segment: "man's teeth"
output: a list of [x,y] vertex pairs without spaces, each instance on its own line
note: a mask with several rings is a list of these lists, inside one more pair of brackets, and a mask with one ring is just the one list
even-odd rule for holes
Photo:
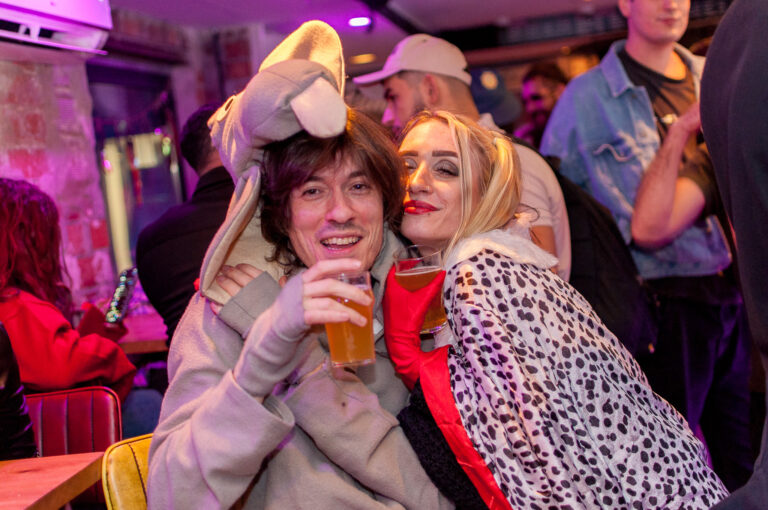
[[323,240],[322,243],[327,246],[329,245],[334,246],[342,246],[351,245],[356,243],[362,238],[358,236],[354,236],[352,237],[336,237]]

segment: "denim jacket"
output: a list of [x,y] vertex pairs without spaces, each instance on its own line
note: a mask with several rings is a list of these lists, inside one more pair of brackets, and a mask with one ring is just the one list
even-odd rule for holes
[[[644,172],[660,148],[660,140],[650,99],[644,87],[636,86],[629,80],[618,55],[626,41],[616,41],[598,66],[573,79],[566,88],[553,111],[542,139],[541,153],[558,157],[561,161],[561,173],[585,189],[612,212],[626,243],[631,243],[631,218],[637,191]],[[629,244],[640,275],[645,278],[658,278],[674,276],[700,276],[714,274],[730,265],[731,254],[721,226],[714,215],[696,221],[667,246],[654,250],[644,250]],[[693,73],[697,96],[704,59],[695,56],[678,44],[675,49]]]

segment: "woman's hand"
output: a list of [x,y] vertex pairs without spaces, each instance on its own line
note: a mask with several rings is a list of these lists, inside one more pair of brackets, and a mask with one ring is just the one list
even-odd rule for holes
[[[219,273],[215,279],[217,284],[232,298],[253,280],[264,272],[249,264],[241,263],[235,266],[223,265]],[[222,305],[209,299],[210,306],[215,315],[219,315]]]
[[249,264],[241,263],[233,267],[224,264],[220,270],[220,274],[216,276],[216,281],[222,289],[231,296],[235,296],[239,291],[254,279],[264,272]]
[[424,354],[421,349],[420,330],[426,316],[427,309],[432,301],[441,291],[443,282],[445,278],[445,271],[441,271],[432,281],[423,288],[413,291],[408,291],[399,284],[395,277],[395,267],[393,266],[388,275],[383,304],[385,324],[385,335],[388,351],[398,373],[402,378],[408,388],[412,389],[419,376],[422,360]]

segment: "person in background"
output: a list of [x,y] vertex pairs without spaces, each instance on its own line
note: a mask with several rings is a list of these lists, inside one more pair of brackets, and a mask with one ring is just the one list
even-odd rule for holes
[[470,87],[471,93],[479,112],[490,114],[495,123],[504,131],[511,132],[515,123],[523,111],[522,105],[516,94],[507,89],[503,78],[497,70],[489,68],[480,68],[470,70],[472,79]]
[[140,232],[136,248],[136,258],[139,280],[151,304],[163,319],[169,340],[173,336],[176,326],[195,291],[194,285],[206,250],[217,230],[223,221],[234,189],[234,184],[231,177],[223,166],[216,150],[212,145],[207,122],[217,109],[217,105],[205,105],[193,113],[182,128],[180,145],[183,156],[198,175],[199,179],[192,195],[186,202],[170,208],[163,215]]
[[24,392],[24,387],[20,380],[18,365],[7,333],[4,327],[0,322],[0,460],[7,460],[21,458],[33,457],[38,455],[34,432],[30,418]]
[[25,181],[0,178],[0,320],[6,328],[18,363],[20,378],[27,391],[42,392],[60,390],[91,384],[110,386],[123,402],[123,431],[125,437],[151,432],[159,415],[160,396],[153,390],[132,390],[135,368],[117,342],[98,334],[75,330],[70,322],[73,309],[71,293],[64,281],[65,269],[61,260],[61,235],[58,210],[53,200],[37,187]]
[[[728,494],[723,484],[707,465],[706,450],[671,404],[654,394],[636,361],[600,320],[581,294],[547,270],[556,259],[531,243],[522,218],[515,219],[516,226],[506,229],[520,195],[519,164],[511,141],[460,116],[441,111],[418,114],[407,126],[399,150],[409,174],[401,231],[411,241],[445,250],[445,281],[437,277],[428,287],[412,292],[402,287],[391,269],[384,296],[385,334],[390,355],[405,383],[414,390],[409,406],[397,418],[435,484],[447,494],[471,494],[458,476],[446,476],[452,452],[490,508],[680,508],[705,510]],[[419,333],[429,303],[441,293],[454,339],[449,345],[423,353]],[[482,504],[465,503],[460,508],[484,508]],[[441,432],[451,449],[441,448]],[[431,215],[420,214],[420,208],[433,208]]]
[[[763,231],[768,220],[768,92],[768,40],[765,36],[765,29],[768,25],[768,4],[763,0],[734,0],[720,22],[707,52],[707,62],[701,83],[701,121],[711,155],[721,195],[736,236],[739,259],[739,271],[752,337],[761,354],[763,366],[768,370],[768,293],[765,259],[768,248],[768,240]],[[763,425],[762,448],[753,473],[747,484],[717,506],[715,510],[756,510],[765,508],[768,501],[768,422]]]
[[514,136],[523,140],[538,148],[549,118],[554,107],[568,82],[567,78],[556,62],[542,61],[531,65],[521,81],[521,99],[528,119],[514,131]]
[[[260,509],[331,508],[357,509],[406,508],[425,510],[454,508],[428,479],[394,416],[405,404],[409,392],[395,374],[382,337],[380,301],[386,276],[399,242],[392,229],[400,218],[405,171],[384,129],[373,120],[343,104],[344,63],[339,36],[325,22],[306,22],[269,54],[244,90],[226,102],[210,121],[212,135],[227,168],[238,177],[237,196],[207,253],[201,271],[200,292],[193,297],[177,328],[169,353],[170,384],[149,453],[148,508],[256,508]],[[350,321],[359,326],[366,324],[365,317],[338,302],[335,295],[368,306],[372,298],[358,288],[331,278],[334,273],[369,269],[373,280],[376,363],[338,371],[330,367],[322,324]],[[230,297],[226,282],[248,263],[255,279]]]
[[[412,116],[423,109],[432,110],[440,109],[467,116],[487,128],[500,131],[490,114],[480,114],[470,91],[471,76],[466,70],[467,62],[460,49],[445,40],[424,34],[415,34],[404,39],[397,44],[389,56],[382,70],[353,78],[354,83],[363,86],[383,85],[383,94],[388,104],[381,121],[397,135]],[[557,272],[566,282],[570,274],[571,256],[570,234],[566,209],[561,189],[553,172],[544,159],[533,150],[520,144],[514,144],[522,164],[523,195],[521,200],[522,208],[535,210],[539,217],[531,223],[532,237],[537,244],[558,258]]]
[[745,483],[752,469],[749,439],[749,340],[741,296],[732,268],[732,254],[722,225],[717,218],[719,199],[705,145],[696,139],[700,127],[698,99],[699,82],[704,61],[676,43],[687,29],[690,0],[618,0],[618,6],[628,23],[628,39],[615,42],[598,66],[570,81],[551,115],[540,146],[543,154],[561,158],[560,172],[585,189],[612,212],[635,261],[639,274],[657,297],[659,316],[658,341],[652,354],[638,359],[654,390],[676,407],[686,418],[694,430],[700,426],[708,443],[714,468],[731,491]]

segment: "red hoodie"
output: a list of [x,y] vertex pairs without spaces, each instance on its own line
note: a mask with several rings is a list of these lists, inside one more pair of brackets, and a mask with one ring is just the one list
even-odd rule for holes
[[88,383],[108,385],[117,393],[122,401],[131,389],[136,368],[129,360],[118,344],[111,340],[95,334],[81,336],[54,305],[22,290],[16,296],[0,301],[0,319],[9,334],[13,350],[18,361],[21,380],[25,387],[35,391],[50,391],[66,389]]

